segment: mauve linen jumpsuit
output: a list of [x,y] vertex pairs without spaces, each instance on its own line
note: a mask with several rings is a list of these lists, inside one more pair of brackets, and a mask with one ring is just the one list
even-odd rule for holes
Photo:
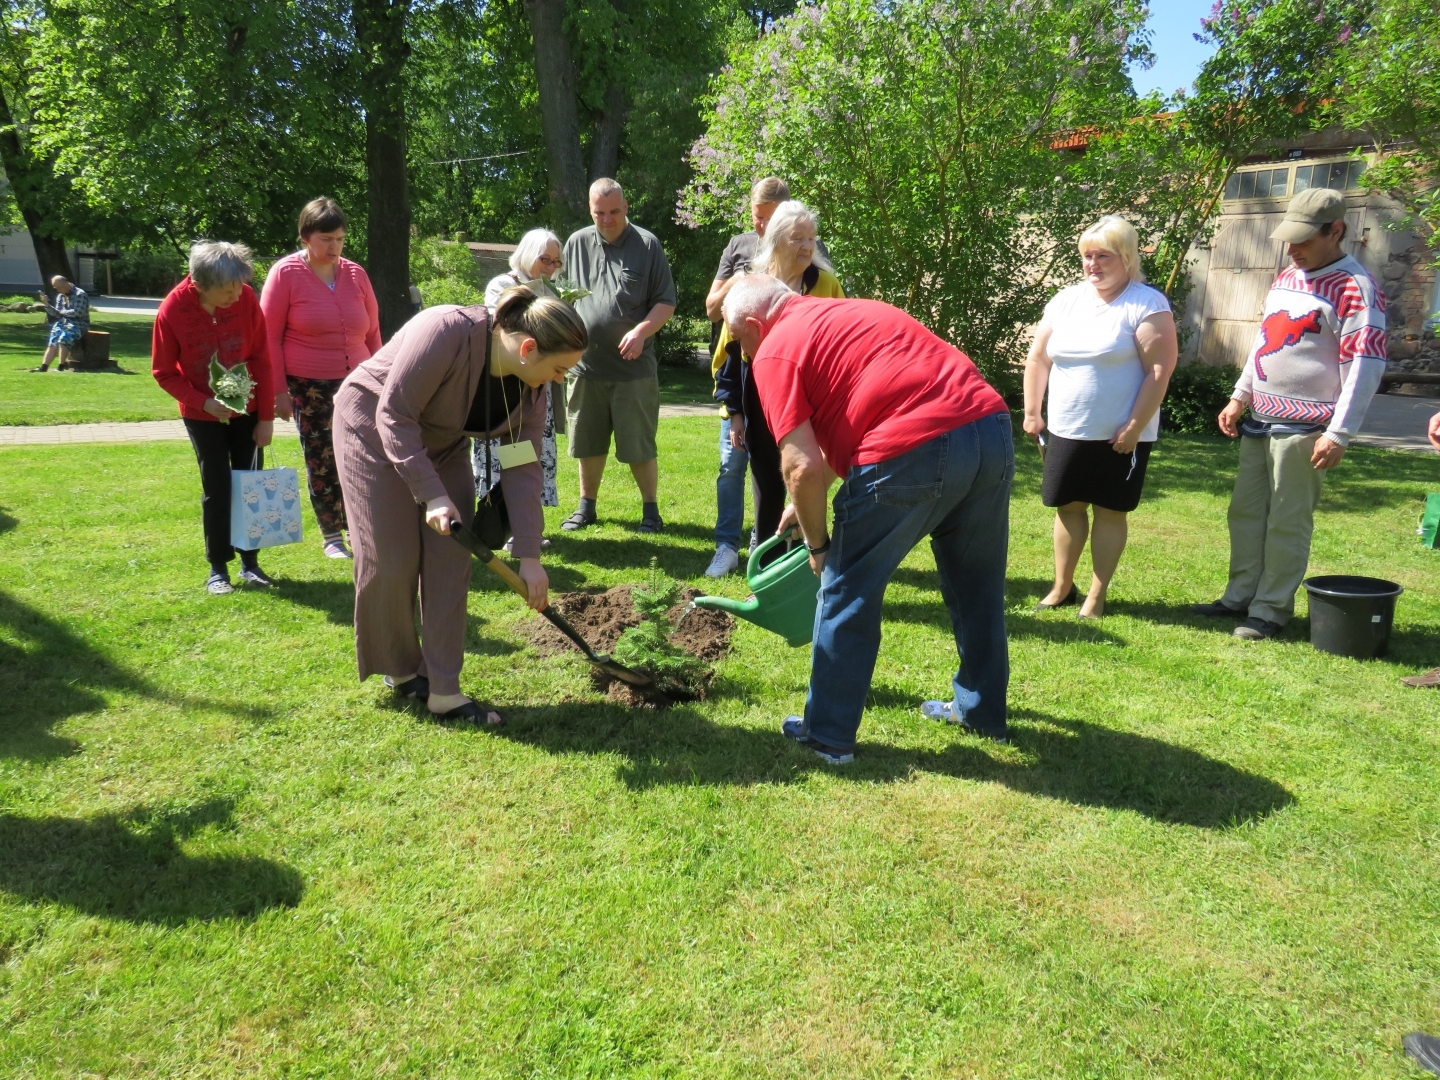
[[[486,308],[443,306],[424,310],[348,376],[335,396],[334,443],[354,551],[356,652],[360,679],[377,673],[397,677],[418,673],[428,677],[432,694],[459,694],[471,556],[458,542],[425,526],[424,507],[429,500],[448,495],[468,525],[474,517],[475,487],[469,459],[469,435],[497,435],[510,425],[485,433],[465,431],[465,424],[486,363],[489,316]],[[521,437],[535,444],[537,461],[501,471],[501,481],[514,533],[515,558],[540,557],[543,474],[538,459],[544,423],[544,393],[527,387],[508,421]],[[418,585],[420,634],[415,633]]]

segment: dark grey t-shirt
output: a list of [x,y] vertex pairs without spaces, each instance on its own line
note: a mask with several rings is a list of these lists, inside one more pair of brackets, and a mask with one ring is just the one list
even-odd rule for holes
[[574,304],[589,332],[590,342],[575,373],[603,381],[622,382],[656,376],[657,364],[653,336],[646,341],[641,357],[631,361],[620,357],[618,342],[658,304],[676,305],[676,291],[668,262],[658,239],[653,234],[630,223],[615,244],[606,243],[593,225],[571,235],[566,242],[563,255],[566,277],[591,293]]
[[732,237],[723,251],[715,277],[716,280],[726,280],[739,272],[748,272],[757,250],[760,238],[754,230]]

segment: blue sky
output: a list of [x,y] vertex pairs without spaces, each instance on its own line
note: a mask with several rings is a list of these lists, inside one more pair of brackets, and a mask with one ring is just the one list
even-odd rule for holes
[[1151,47],[1157,58],[1155,66],[1147,71],[1133,70],[1131,74],[1137,93],[1144,94],[1155,89],[1168,96],[1181,86],[1188,89],[1212,49],[1195,41],[1192,35],[1198,31],[1200,19],[1209,14],[1214,0],[1151,0],[1150,28],[1153,34]]

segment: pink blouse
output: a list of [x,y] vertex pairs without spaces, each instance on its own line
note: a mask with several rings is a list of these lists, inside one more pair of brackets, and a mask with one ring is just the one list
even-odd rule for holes
[[260,302],[265,318],[277,390],[285,388],[287,375],[313,379],[342,379],[381,348],[377,301],[365,270],[356,263],[343,257],[338,260],[334,290],[326,286],[297,252],[274,263],[267,276]]

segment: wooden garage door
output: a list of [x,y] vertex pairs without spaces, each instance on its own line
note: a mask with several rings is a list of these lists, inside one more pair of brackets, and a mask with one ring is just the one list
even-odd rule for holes
[[[1268,238],[1284,217],[1281,213],[1237,216],[1222,224],[1214,239],[1205,296],[1204,318],[1199,355],[1203,364],[1243,366],[1254,340],[1263,312],[1264,299],[1276,275],[1287,260],[1285,245]],[[1348,248],[1363,235],[1364,207],[1354,207],[1346,213]]]

